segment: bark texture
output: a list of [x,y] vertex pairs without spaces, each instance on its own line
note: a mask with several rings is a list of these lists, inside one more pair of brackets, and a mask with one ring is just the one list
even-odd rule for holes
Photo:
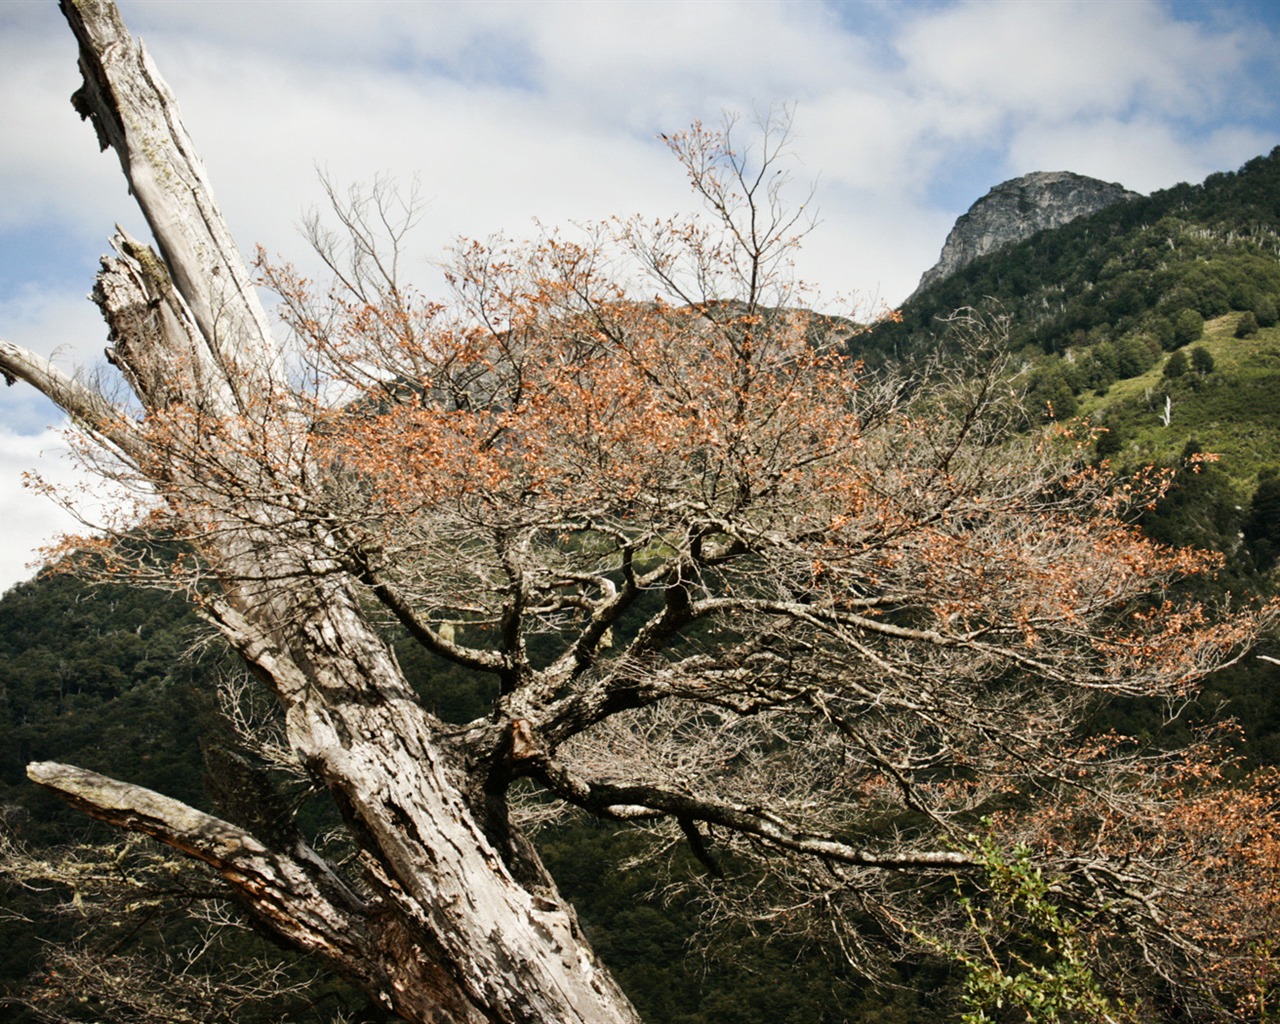
[[[1141,474],[1120,486],[1087,463],[1087,438],[1028,433],[1000,321],[959,314],[948,327],[957,353],[925,372],[871,377],[845,357],[840,326],[803,310],[787,268],[802,215],[783,204],[779,124],[754,149],[698,127],[667,139],[711,213],[711,223],[618,221],[578,242],[552,236],[523,247],[461,243],[449,264],[450,302],[429,302],[397,278],[398,243],[415,215],[384,188],[333,200],[345,242],[313,224],[310,237],[337,280],[321,294],[289,268],[263,265],[311,385],[294,387],[168,91],[109,3],[65,0],[85,79],[76,105],[118,155],[159,249],[118,233],[94,293],[112,333],[110,352],[143,411],[133,415],[17,347],[0,342],[0,373],[42,389],[155,493],[155,523],[191,544],[197,558],[161,570],[183,584],[283,710],[286,750],[336,797],[364,871],[346,883],[293,833],[221,821],[137,788],[62,766],[33,765],[32,777],[97,817],[156,836],[219,870],[260,920],[297,947],[326,959],[410,1021],[636,1022],[634,1010],[593,956],[532,847],[508,818],[508,790],[522,778],[599,818],[645,822],[658,844],[687,843],[706,871],[682,881],[715,920],[759,919],[864,961],[872,948],[972,949],[964,912],[939,910],[961,872],[974,892],[1000,899],[991,851],[1031,849],[1064,906],[1090,909],[1101,978],[1130,955],[1175,988],[1202,947],[1168,922],[1187,920],[1187,864],[1142,840],[1099,858],[1103,836],[1146,835],[1193,762],[1086,729],[1101,699],[1155,697],[1184,704],[1204,675],[1236,658],[1269,621],[1269,611],[1219,615],[1175,594],[1179,582],[1217,564],[1210,555],[1155,546],[1130,521],[1169,486],[1164,473]],[[460,671],[490,676],[498,693],[485,717],[447,727],[424,708],[374,624],[375,615]]]
[[[66,766],[32,764],[30,777],[99,819],[149,834],[208,863],[232,884],[256,918],[300,949],[323,957],[398,1014],[412,1021],[635,1021],[636,1014],[589,948],[545,873],[523,853],[519,881],[488,833],[509,834],[481,820],[485,803],[468,795],[458,755],[440,738],[440,724],[417,702],[389,651],[362,615],[354,591],[334,570],[333,542],[324,525],[282,510],[309,469],[304,453],[280,450],[263,459],[249,447],[270,444],[271,426],[292,427],[276,343],[175,104],[144,49],[129,36],[114,5],[96,0],[67,0],[62,7],[80,44],[84,85],[73,102],[117,155],[160,251],[119,233],[94,293],[112,332],[110,355],[146,407],[149,431],[53,368],[6,342],[0,352],[5,372],[44,391],[143,473],[170,503],[181,502],[207,538],[203,552],[222,584],[205,595],[205,611],[284,706],[290,743],[308,769],[331,789],[363,843],[369,893],[356,898],[310,850],[273,850],[241,829],[152,792]],[[502,727],[495,724],[489,745],[502,746]],[[295,525],[282,538],[278,529],[285,518]]]

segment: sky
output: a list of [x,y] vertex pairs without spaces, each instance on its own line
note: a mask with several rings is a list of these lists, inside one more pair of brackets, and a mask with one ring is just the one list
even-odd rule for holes
[[[830,310],[902,301],[934,262],[955,219],[995,184],[1032,171],[1070,170],[1146,192],[1232,169],[1280,144],[1280,5],[1268,0],[917,0],[679,0],[120,0],[124,21],[143,39],[178,100],[233,233],[246,253],[256,245],[309,267],[298,224],[323,203],[322,176],[343,189],[385,178],[417,189],[426,204],[410,250],[420,280],[429,288],[439,279],[435,263],[454,239],[533,235],[536,226],[592,222],[617,214],[667,215],[697,209],[687,184],[659,137],[699,120],[716,125],[727,110],[749,123],[755,111],[793,108],[792,176],[814,186],[819,222],[807,239],[797,271],[830,301]],[[0,0],[0,337],[89,372],[100,361],[106,333],[86,295],[115,223],[146,236],[113,155],[99,153],[92,130],[66,102],[78,84],[75,43],[53,0]],[[66,450],[58,411],[24,385],[0,389],[0,591],[34,573],[35,548],[78,524],[54,504],[23,486],[24,472],[70,486],[82,478]]]

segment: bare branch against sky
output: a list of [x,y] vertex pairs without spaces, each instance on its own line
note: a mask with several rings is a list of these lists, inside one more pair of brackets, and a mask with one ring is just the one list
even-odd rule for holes
[[[424,285],[433,281],[432,262],[453,237],[530,232],[534,217],[549,225],[635,212],[656,214],[691,208],[695,202],[657,135],[721,113],[795,103],[795,181],[816,180],[820,224],[806,241],[800,272],[836,304],[902,301],[935,258],[954,219],[994,184],[1032,170],[1073,170],[1145,192],[1234,167],[1280,143],[1280,16],[1269,3],[883,3],[571,3],[187,2],[123,1],[122,10],[169,75],[239,243],[299,258],[306,254],[296,226],[323,197],[319,171],[337,183],[368,182],[381,175],[418,183],[428,206],[410,252]],[[20,0],[0,8],[0,336],[71,365],[92,366],[100,357],[105,333],[85,295],[114,222],[142,233],[111,156],[99,154],[66,100],[77,83],[74,48],[53,2]],[[29,574],[30,547],[67,525],[52,504],[21,489],[21,472],[35,468],[51,479],[74,479],[74,468],[51,453],[60,447],[53,407],[15,389],[0,406],[0,589]]]

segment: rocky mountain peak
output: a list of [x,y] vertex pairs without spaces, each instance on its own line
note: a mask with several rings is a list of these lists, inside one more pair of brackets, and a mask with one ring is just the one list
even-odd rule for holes
[[1035,172],[1003,182],[993,188],[958,219],[946,240],[938,262],[924,274],[912,297],[978,258],[1006,245],[1023,240],[1043,230],[1056,227],[1119,202],[1141,196],[1120,185],[1073,173],[1063,172]]

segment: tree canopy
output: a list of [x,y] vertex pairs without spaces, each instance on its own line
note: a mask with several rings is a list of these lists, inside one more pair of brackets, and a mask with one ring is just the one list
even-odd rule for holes
[[[95,545],[110,570],[185,592],[277,702],[281,742],[255,750],[331,793],[355,856],[344,864],[322,856],[302,831],[221,819],[134,784],[53,762],[29,765],[28,776],[104,822],[147,833],[211,866],[260,926],[339,972],[408,1021],[632,1021],[639,1017],[596,958],[521,824],[548,802],[645,829],[660,845],[685,844],[705,869],[689,883],[709,912],[819,936],[870,970],[877,948],[943,950],[970,963],[989,940],[972,901],[1006,899],[1008,941],[1047,931],[1025,897],[1002,897],[1000,864],[1032,864],[1071,920],[1047,932],[1069,956],[1088,954],[1105,1011],[1172,997],[1209,1012],[1257,997],[1256,946],[1275,901],[1250,859],[1248,828],[1276,812],[1264,786],[1247,816],[1219,778],[1211,745],[1167,753],[1085,728],[1102,701],[1123,697],[1180,702],[1253,640],[1267,612],[1219,611],[1178,595],[1177,583],[1216,568],[1216,556],[1153,544],[1131,520],[1169,484],[1161,472],[1115,481],[1091,465],[1092,437],[1035,430],[1001,362],[1005,326],[962,314],[952,324],[960,357],[913,376],[869,375],[846,352],[850,320],[816,315],[788,272],[806,212],[787,203],[785,124],[770,120],[755,140],[698,126],[668,138],[708,216],[655,222],[628,220],[525,244],[464,243],[452,255],[449,296],[430,300],[399,278],[393,197],[381,190],[338,204],[346,236],[315,235],[337,280],[321,288],[264,259],[260,272],[281,298],[289,344],[276,343],[163,83],[108,4],[67,2],[87,81],[78,105],[120,157],[158,248],[118,234],[94,292],[112,333],[111,358],[137,401],[123,405],[2,342],[0,369],[41,389],[70,412],[112,478],[135,486],[143,525],[183,549]],[[387,631],[496,686],[491,707],[466,724],[444,722],[402,673]]]

